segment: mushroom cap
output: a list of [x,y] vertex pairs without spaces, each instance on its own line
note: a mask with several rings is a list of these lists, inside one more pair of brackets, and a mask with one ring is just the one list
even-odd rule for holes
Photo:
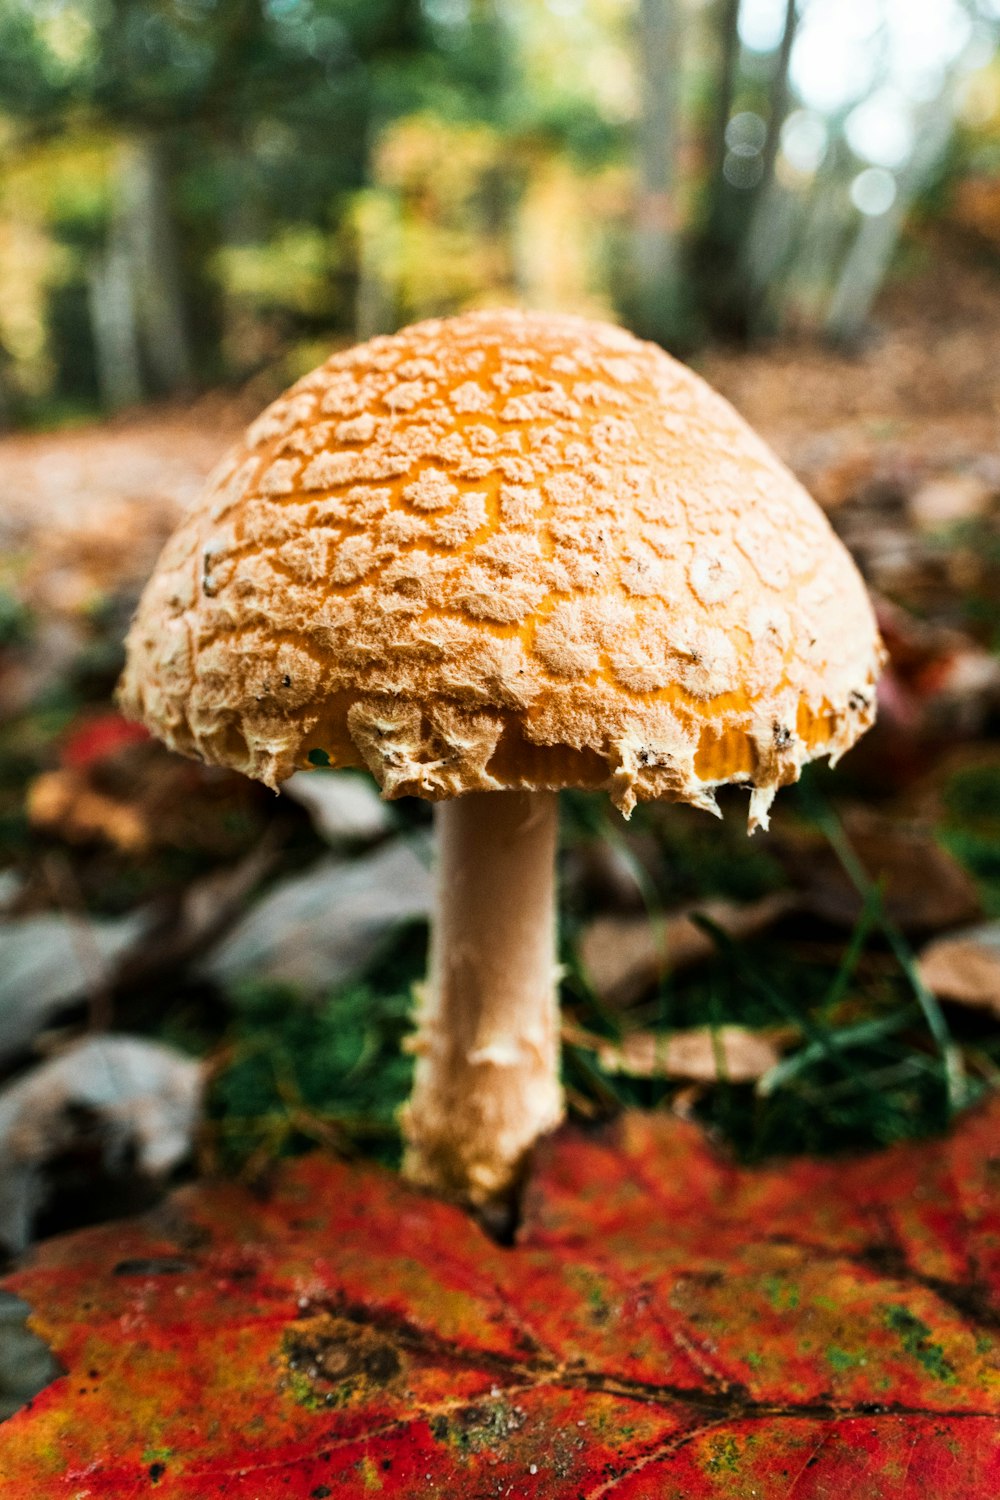
[[386,797],[445,798],[481,790],[603,787],[626,814],[639,799],[685,800],[715,811],[714,788],[729,781],[751,785],[751,826],[765,819],[774,792],[817,756],[839,757],[872,721],[881,647],[865,585],[813,499],[728,404],[685,366],[618,328],[573,317],[491,310],[424,322],[335,355],[268,407],[224,460],[158,560],[129,635],[119,701],[171,747],[275,785],[306,764],[367,765]]

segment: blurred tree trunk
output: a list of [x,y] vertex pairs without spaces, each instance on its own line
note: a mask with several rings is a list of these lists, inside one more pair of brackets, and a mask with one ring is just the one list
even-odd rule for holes
[[[799,220],[794,239],[782,265],[773,269],[769,289],[772,318],[783,331],[814,337],[824,325],[830,299],[830,292],[850,238],[851,217],[854,212],[844,191],[844,182],[849,178],[853,158],[841,132],[833,134],[823,161],[807,190],[798,196]],[[766,235],[766,225],[761,222],[761,239]]]
[[956,65],[942,95],[925,110],[923,127],[909,160],[896,179],[896,192],[892,203],[885,213],[863,217],[834,289],[826,317],[826,334],[838,343],[855,343],[864,333],[874,302],[888,271],[911,207],[946,151],[954,125],[954,87],[958,69]]
[[120,174],[120,205],[132,268],[137,311],[147,365],[156,387],[169,394],[187,388],[192,384],[193,364],[187,333],[176,235],[170,208],[170,184],[165,147],[162,139],[150,133],[134,137],[122,147]]
[[[764,137],[757,163],[757,176],[743,184],[726,178],[727,145],[726,130],[733,113],[739,70],[738,0],[721,0],[714,13],[719,61],[714,114],[708,153],[708,180],[704,226],[698,238],[696,263],[702,303],[713,334],[744,340],[761,331],[772,302],[766,297],[768,268],[775,269],[786,259],[782,238],[792,222],[775,201],[775,169],[789,98],[789,66],[798,23],[798,0],[785,0],[783,25],[769,80]],[[771,242],[761,245],[762,230]]]
[[640,0],[637,42],[640,89],[640,115],[637,146],[638,188],[634,249],[637,292],[636,322],[640,333],[669,344],[678,330],[680,272],[676,194],[676,147],[681,39],[681,20],[677,0]]
[[[226,252],[265,243],[268,235],[268,224],[253,163],[252,131],[246,121],[237,121],[226,130],[219,130],[214,141],[215,155],[214,169],[229,188],[220,198],[213,239],[216,246]],[[267,358],[267,337],[264,320],[259,311],[226,274],[216,279],[212,290],[216,303],[219,333],[218,343],[224,370],[229,377],[245,379],[258,371]]]
[[787,114],[789,93],[789,66],[798,23],[797,0],[786,0],[783,30],[770,83],[765,141],[762,150],[762,172],[756,191],[757,204],[763,202],[773,181],[782,128]]
[[147,379],[159,392],[172,393],[191,386],[192,362],[186,329],[175,233],[169,210],[169,180],[161,141],[146,133],[126,139],[118,146],[115,203],[106,247],[90,271],[88,295],[102,403],[112,410],[141,401],[148,393]]
[[761,175],[752,195],[741,253],[741,277],[746,309],[746,331],[750,337],[773,332],[778,314],[775,304],[774,282],[787,264],[790,238],[795,220],[789,204],[781,202],[782,192],[774,178],[782,130],[788,112],[789,94],[789,68],[798,22],[797,0],[786,0],[783,29],[770,82],[765,137],[761,153]]
[[88,301],[94,344],[98,385],[102,404],[106,409],[114,410],[141,402],[144,391],[130,258],[114,225],[109,243],[91,267],[88,279]]
[[738,26],[740,0],[719,0],[713,11],[713,28],[715,32],[718,61],[714,91],[714,107],[706,153],[706,189],[705,234],[710,237],[721,217],[722,203],[726,186],[723,170],[726,152],[726,128],[732,115],[740,49]]
[[740,230],[738,196],[726,180],[724,169],[727,152],[726,131],[733,112],[739,71],[740,45],[738,26],[740,0],[717,0],[707,15],[708,47],[715,60],[712,83],[713,102],[705,151],[705,179],[698,225],[692,239],[692,278],[700,311],[712,331],[729,333],[732,276]]

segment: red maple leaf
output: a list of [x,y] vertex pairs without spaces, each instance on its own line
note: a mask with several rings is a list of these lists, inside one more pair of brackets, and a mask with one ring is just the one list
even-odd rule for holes
[[461,1212],[411,1191],[389,1172],[313,1157],[280,1167],[266,1196],[226,1183],[187,1188],[149,1220],[91,1230],[48,1243],[6,1285],[33,1305],[35,1329],[50,1342],[66,1373],[0,1429],[0,1473],[16,1500],[164,1495],[185,1500],[396,1496],[488,1500],[703,1500],[703,1496],[771,1500],[993,1500],[1000,1491],[1000,1100],[964,1119],[952,1138],[844,1163],[796,1163],[745,1171],[716,1156],[695,1127],[664,1116],[628,1115],[604,1136],[559,1135],[540,1159],[516,1246],[496,1246]]

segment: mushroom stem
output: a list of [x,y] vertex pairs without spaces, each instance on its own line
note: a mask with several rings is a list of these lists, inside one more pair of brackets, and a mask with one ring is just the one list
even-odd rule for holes
[[480,1208],[503,1201],[513,1189],[535,1140],[558,1123],[564,1111],[558,1069],[559,1057],[554,870],[558,809],[557,795],[549,792],[472,793],[435,807],[438,842],[437,891],[428,980],[420,995],[413,1095],[403,1117],[407,1148],[403,1170],[412,1181]]

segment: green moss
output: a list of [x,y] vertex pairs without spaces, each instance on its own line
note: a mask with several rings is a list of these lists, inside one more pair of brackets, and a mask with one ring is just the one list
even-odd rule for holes
[[853,1369],[863,1365],[867,1362],[867,1356],[863,1353],[849,1351],[837,1346],[829,1346],[825,1351],[826,1362],[835,1370],[841,1372]]
[[883,1310],[884,1319],[888,1327],[898,1335],[906,1352],[918,1361],[928,1374],[942,1382],[951,1383],[956,1379],[955,1370],[946,1357],[941,1345],[932,1340],[932,1329],[903,1305],[892,1305]]
[[987,763],[966,767],[951,775],[942,795],[944,816],[939,832],[942,843],[976,880],[988,915],[1000,918],[1000,763]]
[[151,1447],[144,1450],[141,1461],[145,1465],[156,1462],[164,1462],[170,1460],[174,1455],[174,1449],[167,1447]]
[[949,820],[978,827],[984,820],[1000,825],[1000,764],[984,764],[966,767],[951,776],[944,791],[943,801]]
[[458,1409],[450,1415],[436,1415],[431,1422],[431,1432],[436,1441],[465,1454],[501,1451],[507,1446],[512,1435],[525,1423],[523,1414],[502,1397],[497,1399],[485,1400]]
[[215,1078],[208,1098],[209,1117],[216,1122],[222,1164],[237,1170],[255,1153],[286,1154],[322,1142],[350,1151],[359,1150],[391,1163],[397,1159],[399,1144],[395,1113],[409,1091],[412,1062],[401,1046],[409,1025],[410,999],[406,993],[381,994],[365,985],[340,991],[317,1003],[308,1003],[286,986],[254,985],[241,988],[234,997],[236,1017],[227,1036],[225,1054],[231,1059]]
[[328,1410],[332,1405],[341,1404],[334,1401],[331,1393],[318,1391],[312,1382],[299,1371],[289,1370],[282,1374],[281,1386],[298,1406],[313,1413]]
[[774,1274],[766,1278],[764,1282],[764,1292],[772,1308],[779,1312],[791,1311],[798,1307],[800,1298],[799,1291],[795,1285]]
[[705,1462],[705,1470],[711,1474],[736,1474],[739,1469],[741,1450],[735,1438],[730,1435],[712,1437],[709,1442],[709,1455]]
[[378,1469],[371,1457],[366,1455],[359,1463],[357,1467],[365,1491],[380,1491],[383,1487],[383,1481]]
[[0,586],[0,647],[8,647],[20,645],[29,640],[34,630],[34,620],[26,605],[14,594]]

